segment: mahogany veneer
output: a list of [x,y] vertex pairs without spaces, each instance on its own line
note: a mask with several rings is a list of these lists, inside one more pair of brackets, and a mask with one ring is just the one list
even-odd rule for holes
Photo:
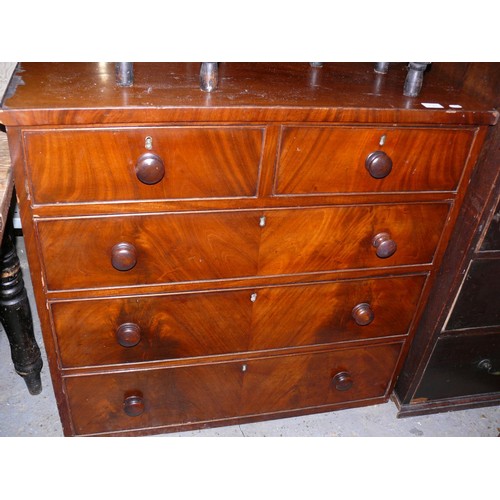
[[[373,64],[326,64],[316,69],[307,64],[219,64],[218,89],[208,94],[199,90],[199,64],[135,64],[132,87],[119,87],[112,64],[25,64],[15,75],[0,113],[0,120],[7,125],[30,267],[57,400],[65,435],[135,435],[311,413],[383,402],[390,396],[428,296],[489,125],[496,123],[499,114],[447,85],[442,72],[430,70],[419,98],[404,97],[401,92],[406,73],[403,65],[383,77],[373,72]],[[440,102],[440,110],[421,105]]]

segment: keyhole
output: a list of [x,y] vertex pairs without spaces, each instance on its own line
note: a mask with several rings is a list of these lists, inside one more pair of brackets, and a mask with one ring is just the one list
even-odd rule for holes
[[152,146],[153,141],[152,137],[148,136],[145,139],[145,147],[147,150],[151,150],[153,146],[153,144]]

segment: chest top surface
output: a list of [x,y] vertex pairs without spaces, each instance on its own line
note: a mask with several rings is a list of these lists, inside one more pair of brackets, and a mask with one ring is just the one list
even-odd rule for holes
[[219,63],[219,88],[209,93],[201,91],[199,81],[200,63],[134,63],[134,82],[132,87],[119,87],[116,82],[115,63],[20,63],[4,98],[0,112],[0,121],[9,126],[22,125],[105,124],[170,121],[182,122],[197,121],[289,121],[372,123],[391,123],[479,125],[496,123],[499,113],[454,86],[438,71],[429,70],[425,74],[422,90],[418,97],[404,97],[403,86],[407,73],[406,64],[392,63],[388,73],[384,75],[374,73],[374,63],[326,63],[320,68],[311,67],[308,63]]

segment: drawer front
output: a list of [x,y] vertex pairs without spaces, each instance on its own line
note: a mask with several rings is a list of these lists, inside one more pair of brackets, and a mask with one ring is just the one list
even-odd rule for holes
[[421,275],[393,278],[385,278],[335,283],[264,288],[248,290],[154,296],[63,302],[52,303],[51,310],[63,367],[77,367],[192,357],[366,339],[407,333],[426,277]]
[[434,400],[490,393],[500,393],[500,330],[497,334],[471,335],[454,335],[439,339],[432,354],[422,380],[414,398],[420,399]]
[[28,167],[32,181],[33,201],[37,204],[132,200],[198,198],[249,197],[256,195],[264,136],[264,128],[240,127],[196,128],[184,127],[158,127],[157,128],[52,130],[25,132],[24,136]]
[[500,326],[500,259],[479,259],[471,262],[455,302],[450,316],[444,330],[457,330],[469,328]]
[[400,343],[331,352],[245,360],[203,365],[154,369],[73,377],[66,378],[65,383],[76,433],[87,434],[137,429],[149,427],[199,423],[228,418],[331,405],[372,398],[385,397],[400,353]]
[[[276,178],[275,193],[280,194],[320,194],[325,193],[443,191],[452,191],[456,190],[475,135],[475,130],[380,128],[314,127],[283,127]],[[368,165],[376,177],[367,169],[367,157],[376,152],[368,161]]]
[[257,270],[260,231],[258,214],[251,212],[211,213],[85,218],[43,221],[37,224],[46,271],[48,289],[53,290],[177,282],[228,278],[255,275]]
[[[449,211],[449,205],[445,203],[433,204],[359,206],[276,211],[268,214],[262,236],[259,261],[259,272],[264,275],[309,272],[431,263]],[[378,257],[377,252],[384,255],[384,250],[388,251],[389,256]],[[381,239],[385,241],[376,248],[373,243],[380,243]]]
[[[328,271],[333,270],[431,263],[449,210],[448,203],[428,204],[320,208],[316,209],[182,214],[44,220],[37,223],[46,272],[48,290],[69,289],[221,279],[227,278]],[[378,257],[379,248],[396,250],[390,257]]]

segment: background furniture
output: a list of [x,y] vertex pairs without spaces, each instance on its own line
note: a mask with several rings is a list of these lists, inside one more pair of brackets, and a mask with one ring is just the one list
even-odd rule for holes
[[407,68],[392,67],[390,75],[376,75],[371,64],[325,64],[320,68],[304,64],[219,64],[217,89],[207,94],[199,89],[199,64],[134,64],[134,84],[130,88],[116,85],[115,64],[22,64],[23,85],[12,84],[0,115],[7,126],[19,195],[23,230],[54,387],[66,435],[141,434],[250,421],[379,403],[389,399],[440,263],[488,128],[498,120],[498,114],[464,92],[448,93],[446,80],[429,72],[418,100],[401,95]]
[[7,335],[11,349],[11,354],[15,370],[25,381],[29,392],[34,395],[39,394],[42,389],[40,374],[42,367],[42,361],[40,351],[34,336],[31,310],[23,280],[18,257],[16,251],[12,222],[12,218],[9,214],[12,205],[13,185],[11,162],[8,147],[6,134],[0,131],[0,239],[1,243],[0,252],[0,321]]
[[[408,357],[395,389],[395,400],[399,407],[399,416],[407,416],[496,404],[500,403],[500,126],[492,128],[473,176],[450,244]],[[500,63],[490,64],[463,64],[448,68],[455,85],[465,86],[485,102],[496,108],[500,107]]]

